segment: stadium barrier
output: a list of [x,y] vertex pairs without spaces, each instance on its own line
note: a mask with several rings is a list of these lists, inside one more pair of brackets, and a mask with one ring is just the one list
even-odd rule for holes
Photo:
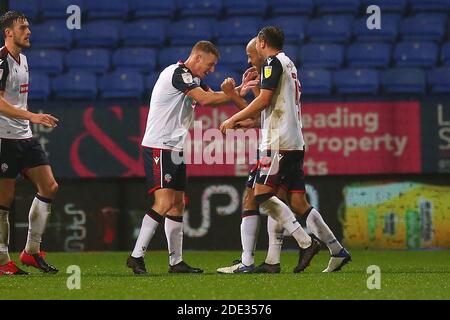
[[[338,238],[351,248],[385,248],[396,249],[419,248],[450,248],[450,197],[449,174],[436,175],[340,176],[312,176],[307,179],[307,191],[310,201],[321,213]],[[58,196],[53,206],[53,210],[44,239],[45,249],[54,251],[131,250],[138,234],[142,219],[151,204],[151,198],[146,194],[144,178],[117,179],[62,179]],[[184,248],[192,250],[240,250],[240,218],[245,179],[241,177],[192,177],[189,181],[186,212],[184,222]],[[35,192],[31,184],[19,181],[16,200],[12,216],[12,249],[22,250],[26,238],[29,207]],[[166,250],[164,230],[160,226],[151,244],[151,250]],[[257,249],[265,250],[267,246],[266,220],[264,216]],[[296,249],[295,241],[287,236],[284,248]]]

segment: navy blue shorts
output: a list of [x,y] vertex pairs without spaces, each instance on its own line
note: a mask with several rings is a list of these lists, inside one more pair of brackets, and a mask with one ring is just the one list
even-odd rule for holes
[[258,172],[256,176],[256,183],[273,187],[280,187],[290,193],[300,192],[301,193],[305,193],[305,179],[303,167],[304,155],[304,151],[300,150],[296,150],[294,151],[268,151],[260,154],[260,159],[258,168]]
[[144,166],[147,183],[147,189],[149,194],[159,189],[167,188],[176,190],[177,191],[185,191],[187,179],[186,172],[186,165],[183,156],[183,152],[153,148],[144,147],[143,152]]
[[49,161],[46,154],[38,140],[36,138],[22,139],[8,139],[0,138],[0,178],[15,179],[21,173],[25,176],[28,169],[43,165],[49,165]]

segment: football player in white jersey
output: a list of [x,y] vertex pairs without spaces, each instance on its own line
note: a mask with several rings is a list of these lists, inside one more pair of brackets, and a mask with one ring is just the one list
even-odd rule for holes
[[149,243],[156,229],[165,216],[164,226],[168,243],[169,255],[169,273],[203,273],[201,269],[191,267],[183,261],[182,254],[184,198],[184,194],[186,187],[186,167],[183,157],[183,146],[194,118],[194,109],[200,105],[220,104],[229,100],[228,96],[221,92],[213,92],[202,80],[209,74],[213,72],[219,58],[219,51],[210,41],[199,41],[193,48],[188,59],[184,62],[180,61],[169,66],[162,71],[154,87],[152,94],[146,130],[142,144],[145,169],[148,186],[148,193],[154,193],[155,201],[152,207],[143,219],[141,229],[133,251],[127,260],[127,266],[132,269],[135,274],[148,274],[143,259]]
[[256,43],[258,53],[267,60],[261,70],[261,93],[249,106],[226,121],[221,126],[221,130],[225,133],[227,129],[233,129],[238,122],[261,113],[262,117],[263,140],[260,146],[260,150],[262,154],[255,185],[255,201],[273,218],[296,239],[301,249],[301,253],[298,265],[294,268],[294,272],[302,272],[309,264],[314,255],[319,251],[319,243],[307,235],[296,221],[288,206],[275,196],[280,187],[284,189],[289,193],[289,203],[293,211],[301,215],[310,229],[329,247],[332,254],[328,267],[323,272],[337,271],[351,259],[350,255],[340,244],[322,218],[319,212],[308,203],[306,198],[303,168],[304,148],[304,143],[301,131],[300,98],[300,87],[295,66],[289,58],[282,52],[284,37],[282,30],[275,27],[265,27],[258,34]]
[[14,198],[16,178],[20,172],[34,183],[37,189],[37,193],[33,201],[29,214],[29,227],[26,245],[20,256],[20,261],[25,265],[34,267],[46,273],[55,273],[59,271],[44,260],[45,254],[40,247],[41,241],[51,209],[51,204],[58,188],[46,155],[41,145],[32,135],[29,122],[40,124],[50,127],[55,127],[58,120],[49,114],[36,114],[28,111],[27,100],[28,95],[29,79],[27,60],[22,50],[30,47],[30,37],[31,33],[27,19],[24,15],[18,12],[8,11],[0,19],[1,31],[5,41],[5,46],[0,49],[0,275],[13,275],[26,274],[28,273],[18,268],[10,258],[8,251],[9,237],[9,211]]

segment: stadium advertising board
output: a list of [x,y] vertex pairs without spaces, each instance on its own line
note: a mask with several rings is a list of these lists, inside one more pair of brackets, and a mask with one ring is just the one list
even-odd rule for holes
[[[418,102],[347,102],[345,103],[311,103],[303,105],[302,114],[307,151],[305,162],[305,172],[310,175],[421,173],[420,106]],[[56,176],[92,178],[103,177],[140,177],[144,175],[142,155],[140,144],[145,129],[148,107],[137,107],[128,102],[120,105],[83,106],[74,104],[68,107],[46,110],[61,119],[60,124],[56,129],[46,129],[40,126],[34,126],[34,132],[39,138],[51,160]],[[248,162],[253,161],[252,152],[256,149],[258,133],[248,130],[237,136],[231,145],[219,139],[225,139],[217,129],[220,123],[236,111],[236,107],[228,105],[213,108],[199,107],[196,111],[196,122],[187,140],[188,172],[190,176],[245,176],[248,169]],[[422,122],[422,127],[427,127],[426,123]]]
[[[408,176],[394,180],[385,177],[329,176],[331,177],[308,177],[307,182],[307,194],[314,207],[318,209],[339,240],[344,238],[344,243],[351,248],[426,248],[435,247],[450,248],[450,186],[448,177],[427,177]],[[146,193],[145,179],[72,180],[60,180],[60,191],[54,204],[49,226],[44,237],[45,249],[53,251],[128,250],[132,248],[138,235],[142,220],[153,201]],[[187,194],[187,204],[184,219],[184,248],[192,250],[239,250],[241,213],[245,179],[236,177],[210,178],[198,177],[190,179]],[[12,250],[23,250],[27,233],[28,211],[35,192],[30,183],[18,182],[18,193],[11,223],[14,227],[12,234]],[[159,227],[151,244],[152,250],[166,250],[165,228]],[[257,249],[262,250],[267,249],[266,217],[263,215]],[[290,237],[286,237],[283,248],[296,249],[296,243]]]
[[450,101],[430,101],[422,103],[422,147],[423,169],[424,172],[450,172]]

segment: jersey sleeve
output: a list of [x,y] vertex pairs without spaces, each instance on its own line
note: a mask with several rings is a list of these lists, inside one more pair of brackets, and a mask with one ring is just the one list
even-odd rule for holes
[[282,72],[283,74],[283,69],[281,63],[278,58],[274,57],[269,57],[265,62],[261,70],[261,89],[275,90],[276,89],[281,78]]
[[172,79],[172,85],[178,90],[184,93],[186,93],[191,90],[196,88],[200,86],[196,83],[192,74],[188,69],[180,67],[178,67],[174,72]]
[[6,87],[6,84],[9,73],[9,69],[8,62],[5,58],[4,60],[0,60],[0,91],[4,91]]

